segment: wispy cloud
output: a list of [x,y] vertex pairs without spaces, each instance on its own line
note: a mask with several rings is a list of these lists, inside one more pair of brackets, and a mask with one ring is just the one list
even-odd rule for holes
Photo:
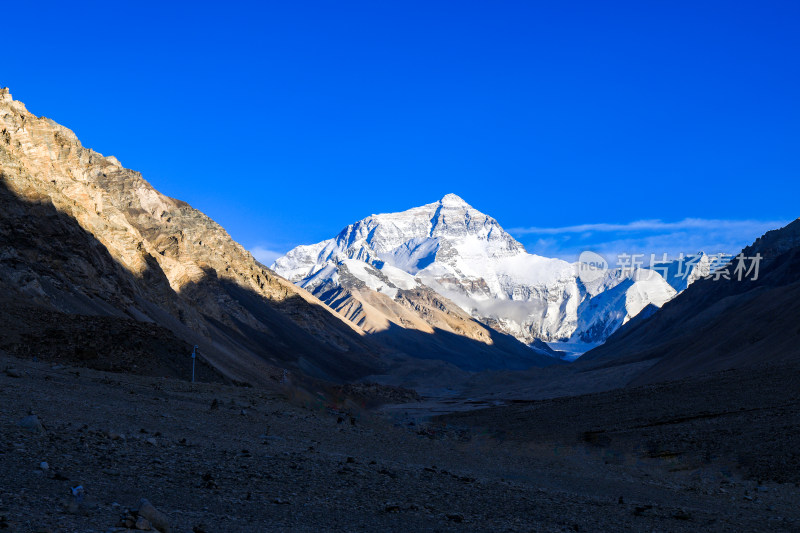
[[643,254],[647,257],[655,253],[659,259],[664,254],[673,259],[681,253],[694,254],[701,251],[709,253],[736,253],[766,232],[786,225],[790,221],[782,220],[741,220],[688,218],[674,222],[667,222],[660,220],[642,220],[626,223],[599,223],[557,227],[540,227],[516,228],[508,231],[522,239],[529,252],[544,256],[557,257],[571,261],[575,261],[582,251],[589,250],[599,253],[611,262],[621,254]]
[[536,234],[547,235],[573,234],[592,232],[631,232],[654,231],[699,230],[709,229],[714,230],[738,230],[751,231],[755,228],[766,228],[773,229],[785,225],[788,221],[737,220],[690,218],[675,222],[667,222],[657,219],[642,220],[619,224],[615,223],[598,223],[556,227],[535,227],[513,228],[508,230],[511,234],[520,235]]
[[286,253],[277,251],[261,246],[254,246],[250,251],[255,258],[264,265],[269,267],[276,259],[284,255]]

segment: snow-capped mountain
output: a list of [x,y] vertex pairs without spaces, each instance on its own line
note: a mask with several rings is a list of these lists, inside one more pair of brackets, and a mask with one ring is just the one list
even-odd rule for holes
[[598,281],[590,284],[584,284],[587,290],[587,297],[583,299],[578,311],[578,322],[574,338],[584,343],[599,344],[626,322],[648,308],[659,307],[674,297],[677,293],[656,270],[637,269],[632,272],[617,269],[607,271]]
[[342,277],[358,279],[363,285],[392,299],[405,291],[417,288],[431,289],[478,320],[529,344],[537,340],[551,341],[572,338],[587,342],[601,342],[622,324],[651,304],[659,307],[677,293],[657,272],[637,268],[629,272],[611,271],[590,283],[584,283],[578,275],[577,265],[561,260],[530,254],[492,218],[478,211],[454,194],[448,194],[439,201],[398,213],[372,215],[346,227],[333,239],[293,249],[272,265],[273,270],[317,295],[343,285]]
[[664,279],[679,293],[696,281],[713,273],[714,269],[727,262],[725,259],[726,254],[721,254],[709,255],[703,252],[699,253],[680,258],[669,262],[660,262],[653,264],[650,268],[655,271],[659,272]]

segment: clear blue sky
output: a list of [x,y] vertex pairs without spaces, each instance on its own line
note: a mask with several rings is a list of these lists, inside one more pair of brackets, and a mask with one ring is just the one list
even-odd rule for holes
[[[139,171],[163,193],[186,200],[216,219],[243,245],[280,251],[333,236],[345,225],[374,212],[396,211],[431,202],[452,191],[498,220],[534,252],[565,255],[578,237],[595,244],[649,236],[587,224],[628,224],[653,218],[676,225],[690,217],[727,224],[741,241],[762,230],[737,220],[787,221],[800,215],[800,5],[797,1],[428,2],[250,2],[124,3],[6,2],[2,9],[3,60],[0,64],[0,81],[35,114],[48,116],[73,129],[85,144]],[[700,246],[708,233],[702,223],[687,233]],[[664,225],[673,243],[681,238],[674,226]]]

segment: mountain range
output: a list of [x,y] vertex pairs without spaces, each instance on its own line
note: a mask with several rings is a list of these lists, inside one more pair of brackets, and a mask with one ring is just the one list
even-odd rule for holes
[[[258,262],[217,223],[184,202],[159,193],[137,172],[124,168],[118,160],[83,147],[73,132],[49,119],[34,116],[5,89],[0,90],[0,351],[17,356],[79,363],[100,369],[186,378],[193,346],[199,346],[201,379],[269,385],[287,378],[340,382],[369,381],[432,388],[468,383],[477,394],[502,384],[508,394],[561,395],[660,381],[737,366],[793,360],[797,355],[798,222],[765,235],[742,253],[764,256],[761,278],[749,281],[707,279],[719,265],[716,257],[699,254],[687,266],[674,263],[627,270],[611,269],[589,277],[582,275],[581,265],[531,254],[491,217],[478,211],[454,194],[405,212],[373,215],[347,226],[334,238],[290,251],[270,268]],[[546,344],[561,340],[599,345],[570,366],[563,363],[564,354]]]
[[[611,269],[589,279],[580,275],[578,264],[531,254],[493,218],[475,209],[456,194],[448,194],[438,201],[402,212],[373,215],[347,226],[336,237],[316,244],[297,247],[275,261],[272,270],[311,292],[350,320],[374,328],[386,327],[390,323],[408,327],[390,315],[366,311],[365,294],[379,293],[387,307],[393,302],[415,308],[415,299],[408,291],[435,295],[451,314],[464,314],[538,349],[547,341],[571,340],[599,344],[626,322],[650,306],[660,307],[678,292],[657,270],[636,267]],[[424,312],[419,317],[426,322],[428,314]],[[346,291],[348,299],[340,297]]]
[[[351,308],[348,320],[303,288],[294,285],[260,263],[215,222],[186,203],[160,194],[137,172],[124,168],[117,159],[83,147],[73,132],[47,118],[34,116],[4,88],[0,93],[0,257],[0,349],[11,354],[74,361],[113,370],[186,377],[192,347],[198,345],[207,376],[255,384],[274,383],[289,373],[340,383],[394,371],[456,374],[489,368],[524,368],[554,364],[545,347],[534,351],[512,337],[481,324],[433,292],[415,284],[404,286],[405,299],[385,301],[380,293],[359,295],[359,309]],[[391,317],[394,327],[387,329],[383,316]]]

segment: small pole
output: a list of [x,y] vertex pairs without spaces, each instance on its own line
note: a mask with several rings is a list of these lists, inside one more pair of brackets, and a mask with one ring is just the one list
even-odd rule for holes
[[199,347],[196,344],[191,355],[192,359],[192,383],[196,382],[195,381],[195,371],[196,353]]

